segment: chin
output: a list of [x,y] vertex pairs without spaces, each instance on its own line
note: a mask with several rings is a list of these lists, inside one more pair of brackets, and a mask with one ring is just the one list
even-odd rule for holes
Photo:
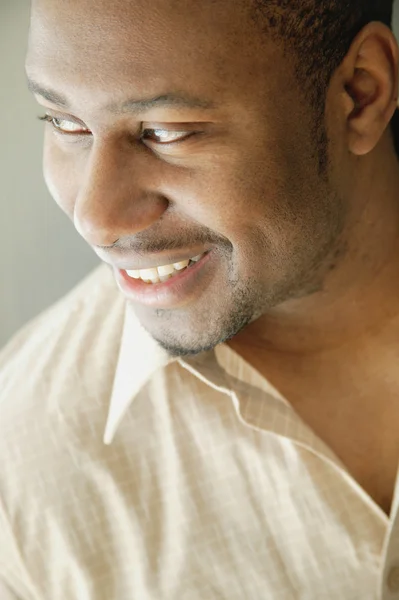
[[225,312],[217,317],[209,318],[210,311],[207,311],[207,315],[202,318],[184,319],[180,314],[175,321],[171,315],[163,315],[164,319],[151,318],[147,322],[141,321],[142,325],[158,344],[172,356],[180,357],[197,355],[211,350],[218,345],[227,341],[236,335],[252,321],[252,315]]

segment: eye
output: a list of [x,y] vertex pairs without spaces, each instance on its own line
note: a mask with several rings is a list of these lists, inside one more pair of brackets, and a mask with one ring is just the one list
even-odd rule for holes
[[159,128],[153,129],[145,129],[143,132],[143,139],[152,142],[163,145],[171,144],[184,141],[196,133],[192,131],[185,131],[181,130],[177,131]]
[[53,117],[47,114],[39,118],[39,120],[49,122],[54,128],[54,129],[63,134],[70,135],[80,135],[90,133],[88,129],[83,127],[79,124],[69,120],[62,118]]

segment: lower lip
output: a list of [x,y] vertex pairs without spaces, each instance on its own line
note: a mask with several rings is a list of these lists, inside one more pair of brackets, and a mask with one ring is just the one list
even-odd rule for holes
[[212,252],[209,252],[195,264],[185,269],[179,274],[174,276],[165,282],[154,284],[148,284],[139,279],[135,279],[128,276],[125,270],[116,270],[116,280],[121,290],[129,300],[139,304],[157,308],[175,308],[186,303],[191,299],[198,296],[203,290],[203,279],[211,264],[213,256]]

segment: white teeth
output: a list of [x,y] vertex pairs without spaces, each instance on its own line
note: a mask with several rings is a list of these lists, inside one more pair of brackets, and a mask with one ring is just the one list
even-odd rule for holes
[[177,270],[181,270],[185,268],[189,265],[190,260],[185,260],[180,262],[174,263],[173,262],[173,267]]
[[159,280],[159,275],[157,269],[158,268],[151,268],[147,269],[144,269],[139,271],[140,275],[140,278],[144,280],[150,280],[152,281]]
[[174,266],[172,265],[166,265],[162,266],[159,266],[157,269],[158,273],[161,278],[161,276],[172,275],[175,270]]
[[161,282],[164,282],[171,278],[172,276],[171,274],[167,274],[167,275],[160,276],[160,278],[159,278]]
[[[181,271],[189,266],[191,260],[189,259],[172,264],[151,268],[139,270],[125,270],[129,277],[136,279],[140,279],[146,283],[156,283],[165,282],[174,275],[177,271]],[[206,254],[204,253],[192,258],[191,261],[195,263],[199,261]]]

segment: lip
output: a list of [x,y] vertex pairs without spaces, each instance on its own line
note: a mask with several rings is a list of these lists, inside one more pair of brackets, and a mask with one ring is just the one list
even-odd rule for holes
[[208,251],[203,258],[193,265],[187,268],[179,274],[162,283],[152,284],[145,283],[139,279],[134,279],[128,276],[125,270],[115,269],[115,275],[118,286],[127,298],[135,303],[157,308],[176,308],[187,303],[204,291],[204,279],[214,262],[214,252]]

